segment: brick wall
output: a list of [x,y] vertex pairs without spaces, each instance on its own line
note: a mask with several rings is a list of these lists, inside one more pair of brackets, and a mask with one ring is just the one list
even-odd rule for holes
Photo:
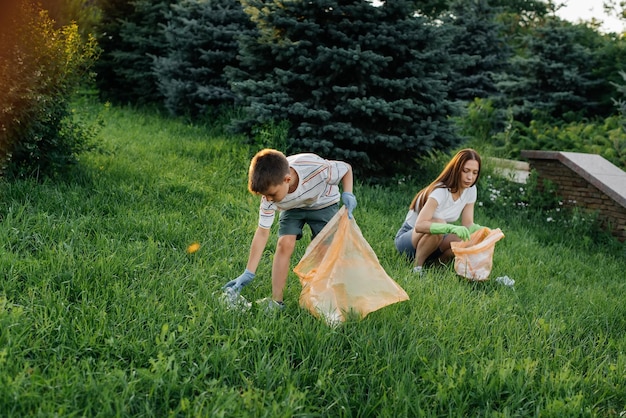
[[[595,155],[586,163],[584,154],[529,151],[523,151],[522,156],[529,159],[531,169],[535,170],[540,179],[547,179],[557,186],[557,193],[563,201],[564,206],[584,208],[594,212],[597,211],[603,227],[608,229],[622,242],[626,241],[626,194],[620,184],[626,187],[626,174],[618,168],[619,172],[608,166],[604,167],[604,162],[598,159]],[[611,173],[607,181],[603,182],[603,176],[596,173]],[[567,157],[575,157],[573,162]],[[609,162],[603,159],[608,164],[616,168]],[[588,170],[584,169],[587,164]]]

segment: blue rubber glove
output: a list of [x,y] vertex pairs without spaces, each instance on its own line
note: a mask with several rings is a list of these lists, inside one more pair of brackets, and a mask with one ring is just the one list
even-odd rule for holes
[[245,269],[244,273],[242,273],[239,277],[235,279],[230,281],[223,286],[223,290],[224,289],[230,288],[238,292],[245,286],[251,282],[255,278],[255,274],[246,269]]
[[356,198],[353,193],[347,192],[343,192],[341,196],[342,196],[342,200],[344,205],[345,205],[348,210],[348,215],[349,219],[352,219],[352,214],[353,210],[357,207],[357,202]]
[[468,228],[464,226],[460,226],[451,224],[436,223],[432,223],[430,229],[431,234],[443,234],[450,233],[455,234],[464,241],[469,240],[471,235]]

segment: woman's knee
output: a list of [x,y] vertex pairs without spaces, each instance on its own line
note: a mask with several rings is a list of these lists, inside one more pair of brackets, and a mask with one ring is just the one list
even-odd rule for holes
[[415,247],[427,246],[430,247],[437,247],[442,244],[443,239],[443,235],[427,234],[417,234],[417,237],[415,239]]

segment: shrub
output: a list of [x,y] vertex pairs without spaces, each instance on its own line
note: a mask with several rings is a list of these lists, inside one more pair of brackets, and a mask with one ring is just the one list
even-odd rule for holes
[[0,161],[5,172],[20,176],[42,173],[52,174],[73,162],[76,154],[86,146],[87,132],[72,119],[69,103],[75,90],[84,80],[89,78],[88,68],[97,55],[97,48],[93,37],[84,42],[75,23],[56,30],[46,12],[25,1],[15,5],[0,35],[0,139]]
[[626,169],[626,129],[624,125],[624,115],[617,115],[591,121],[581,121],[558,125],[551,123],[533,120],[527,125],[513,119],[495,108],[490,100],[478,99],[469,105],[465,117],[457,119],[461,133],[467,137],[469,146],[487,148],[495,155],[505,158],[519,159],[521,150],[545,150],[579,152],[597,154],[601,156],[622,169]]

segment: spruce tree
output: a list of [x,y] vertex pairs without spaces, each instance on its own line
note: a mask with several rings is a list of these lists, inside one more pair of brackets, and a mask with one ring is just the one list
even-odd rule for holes
[[243,10],[239,0],[179,0],[166,15],[166,22],[164,26],[165,46],[165,55],[155,58],[154,68],[160,93],[164,96],[165,106],[172,114],[178,115],[185,114],[193,117],[202,114],[209,108],[225,104],[234,104],[235,95],[231,90],[224,72],[225,67],[237,65],[238,42],[236,37],[252,30],[254,26]]
[[506,72],[508,61],[512,52],[505,39],[501,24],[495,20],[499,10],[490,7],[488,0],[459,0],[452,7],[452,25],[458,30],[452,42],[451,51],[456,55],[462,56],[461,65],[452,72],[451,79],[450,97],[459,100],[468,102],[478,98],[486,98],[495,96],[499,93],[496,86],[495,75]]
[[603,81],[593,78],[595,56],[593,51],[581,42],[581,29],[579,25],[575,25],[556,19],[547,19],[544,25],[538,25],[522,38],[523,50],[511,59],[510,72],[498,81],[498,87],[505,94],[504,106],[510,108],[515,119],[523,123],[529,123],[531,119],[550,120],[574,120],[589,116],[598,105],[597,98],[591,97],[589,93]]
[[162,98],[157,86],[157,81],[153,66],[153,56],[164,56],[165,39],[162,26],[165,22],[165,16],[174,0],[102,0],[102,21],[97,30],[98,41],[103,51],[96,67],[97,76],[96,80],[102,97],[115,102],[139,104],[161,102]]
[[278,1],[243,0],[244,9],[257,25],[258,34],[242,38],[240,66],[230,72],[233,88],[243,101],[248,115],[234,125],[239,131],[250,132],[256,126],[286,120],[290,123],[286,152],[311,151],[329,158],[343,159],[353,163],[355,170],[377,176],[389,176],[412,169],[415,159],[433,150],[448,150],[460,142],[450,118],[457,110],[447,96],[451,59],[448,53],[451,31],[449,26],[435,24],[422,16],[415,15],[410,1],[385,2],[380,8],[365,0]]

